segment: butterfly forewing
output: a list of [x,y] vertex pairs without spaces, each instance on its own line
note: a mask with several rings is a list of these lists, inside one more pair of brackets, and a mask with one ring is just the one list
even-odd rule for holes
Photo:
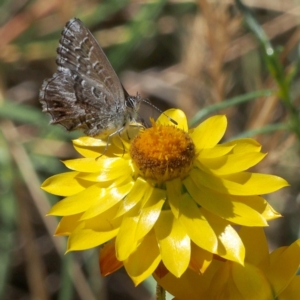
[[[80,20],[76,19],[72,19],[66,25],[63,31],[57,51],[58,55],[57,59],[58,69],[51,79],[45,80],[40,92],[40,101],[43,107],[43,111],[49,113],[52,118],[51,123],[58,123],[64,126],[68,130],[83,129],[86,134],[93,136],[99,134],[108,135],[123,127],[133,118],[136,111],[135,107],[129,112],[125,104],[126,101],[123,88],[116,74],[101,48],[93,36]],[[133,103],[138,106],[139,98]]]
[[118,98],[120,102],[124,103],[124,94],[118,77],[103,51],[94,37],[79,19],[71,19],[66,25],[62,33],[59,46],[57,50],[58,54],[57,63],[61,67],[70,69],[73,72],[78,74],[84,80],[89,81],[91,85],[96,86],[103,91],[110,93],[113,98]]

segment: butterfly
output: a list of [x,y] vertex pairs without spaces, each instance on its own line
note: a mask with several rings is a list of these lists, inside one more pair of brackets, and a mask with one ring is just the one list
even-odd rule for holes
[[131,122],[135,122],[140,104],[142,99],[139,95],[135,96],[131,96],[126,92],[113,68],[99,44],[92,34],[79,19],[73,17],[65,26],[62,32],[57,51],[58,55],[56,61],[58,66],[57,71],[50,79],[44,80],[39,95],[39,100],[42,105],[43,111],[51,116],[51,124],[59,124],[65,127],[69,131],[80,129],[88,136],[93,136],[100,135],[106,137],[113,135],[120,132],[128,126]]

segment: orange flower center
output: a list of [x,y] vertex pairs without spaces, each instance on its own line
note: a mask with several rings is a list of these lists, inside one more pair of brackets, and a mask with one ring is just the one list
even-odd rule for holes
[[195,147],[193,141],[187,133],[177,127],[164,125],[159,125],[152,122],[153,127],[152,127],[141,132],[132,142],[130,148],[130,154],[137,173],[145,178],[154,179],[161,183],[178,177],[183,178],[185,177],[192,167],[195,155]]

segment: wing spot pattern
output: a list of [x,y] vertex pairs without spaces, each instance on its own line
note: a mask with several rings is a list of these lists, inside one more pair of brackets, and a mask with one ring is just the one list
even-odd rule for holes
[[91,89],[94,96],[99,99],[102,98],[103,98],[103,93],[98,89],[94,87],[91,88],[93,89]]
[[110,83],[108,84],[113,85],[113,81],[111,77],[110,76],[106,76],[108,77],[105,77],[104,82],[107,86],[107,83]]
[[93,67],[94,69],[97,73],[99,75],[104,71],[104,67],[101,65],[100,64],[98,60],[97,62],[93,64]]

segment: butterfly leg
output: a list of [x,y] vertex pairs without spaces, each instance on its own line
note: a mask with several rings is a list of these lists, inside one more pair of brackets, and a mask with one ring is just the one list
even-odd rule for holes
[[96,157],[96,161],[97,160],[105,154],[108,149],[109,143],[110,143],[110,139],[117,134],[118,134],[119,137],[121,141],[123,149],[123,153],[122,157],[123,156],[125,152],[125,148],[124,143],[123,143],[120,135],[121,133],[125,128],[125,126],[122,127],[109,135],[108,134],[107,141],[107,142],[104,150],[100,156]]

